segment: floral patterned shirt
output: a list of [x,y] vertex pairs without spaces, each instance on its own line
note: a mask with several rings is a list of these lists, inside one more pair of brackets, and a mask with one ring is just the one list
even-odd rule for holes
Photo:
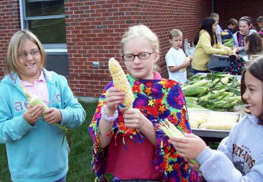
[[[200,181],[200,177],[197,172],[191,169],[188,164],[176,151],[172,145],[168,143],[168,138],[162,131],[158,129],[158,124],[169,121],[175,125],[180,130],[186,133],[190,133],[191,129],[188,120],[187,110],[184,95],[179,84],[172,80],[163,79],[155,80],[150,80],[134,79],[131,75],[127,75],[128,80],[132,88],[134,94],[135,100],[133,104],[133,108],[138,108],[153,124],[156,130],[157,144],[156,143],[155,156],[152,161],[162,177],[162,181],[168,182],[181,182]],[[98,102],[97,108],[89,127],[89,131],[93,141],[92,153],[93,151],[92,169],[96,175],[96,181],[107,181],[104,175],[105,171],[106,153],[105,155],[106,149],[100,148],[98,136],[100,132],[98,127],[101,116],[100,112],[102,107],[105,103],[105,96],[106,92],[109,88],[114,86],[112,81],[105,88]],[[119,133],[123,134],[123,136],[129,136],[135,142],[143,142],[148,139],[141,133],[135,129],[127,128],[124,123],[123,119],[123,115],[118,107],[119,117],[114,121],[112,129],[109,131],[109,135],[112,135],[112,140],[114,140]],[[123,140],[123,147],[125,147],[125,140]]]

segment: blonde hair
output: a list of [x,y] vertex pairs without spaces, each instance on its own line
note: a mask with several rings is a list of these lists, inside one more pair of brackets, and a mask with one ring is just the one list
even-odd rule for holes
[[124,54],[124,46],[129,40],[137,38],[141,38],[149,41],[150,42],[154,52],[158,52],[159,54],[159,41],[157,35],[148,28],[147,26],[143,25],[136,25],[129,27],[128,31],[126,31],[122,38],[121,43],[121,53]]
[[[150,28],[145,25],[141,25],[143,24],[139,25],[135,25],[128,28],[128,29],[122,37],[121,43],[121,53],[123,56],[124,52],[124,45],[130,40],[137,38],[141,38],[150,42],[152,48],[154,52],[159,53],[159,40],[157,36]],[[155,71],[159,70],[159,68],[157,64],[154,64],[154,69]]]
[[177,29],[173,29],[170,31],[169,38],[169,39],[173,39],[174,37],[181,36],[183,35],[181,30]]
[[45,65],[46,57],[43,46],[42,45],[38,38],[30,31],[28,30],[22,30],[17,32],[12,36],[12,37],[9,43],[7,54],[6,67],[5,74],[9,74],[13,72],[14,72],[18,73],[20,68],[22,67],[18,60],[18,55],[23,52],[23,45],[25,41],[29,40],[36,44],[40,52],[41,56],[41,66],[43,66]]

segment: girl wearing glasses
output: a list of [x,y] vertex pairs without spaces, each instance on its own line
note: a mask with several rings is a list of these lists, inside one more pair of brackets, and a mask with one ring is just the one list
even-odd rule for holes
[[108,181],[103,174],[110,173],[113,175],[113,181],[124,182],[134,182],[138,181],[143,182],[174,181],[199,181],[199,175],[189,167],[187,162],[180,156],[175,151],[172,145],[168,143],[168,138],[160,131],[156,127],[157,123],[170,121],[181,130],[187,133],[191,133],[184,96],[179,84],[173,80],[161,79],[157,77],[154,71],[157,62],[159,58],[159,42],[157,36],[146,25],[136,25],[129,28],[122,38],[121,43],[121,52],[123,60],[128,72],[127,77],[134,93],[135,99],[132,109],[122,110],[120,104],[124,100],[125,93],[114,87],[113,82],[110,82],[105,88],[99,100],[97,108],[90,125],[89,130],[93,140],[93,146],[92,151],[93,155],[92,168],[96,174],[96,181]]
[[[68,161],[69,147],[67,142],[64,138],[66,133],[58,127],[53,124],[57,123],[68,128],[74,128],[81,124],[85,119],[86,114],[84,109],[74,97],[72,92],[68,85],[67,80],[62,76],[43,68],[45,61],[45,54],[42,45],[36,36],[27,30],[22,30],[14,34],[10,41],[7,53],[6,74],[0,85],[0,143],[5,143],[7,153],[9,168],[11,175],[12,181],[17,182],[62,182],[66,181],[66,176],[68,169]],[[37,96],[50,107],[45,112],[43,106],[39,105],[32,107],[28,106],[28,101],[24,91]]]

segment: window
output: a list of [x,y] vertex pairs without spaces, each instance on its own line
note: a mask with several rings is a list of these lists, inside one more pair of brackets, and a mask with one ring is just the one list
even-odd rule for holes
[[53,50],[56,52],[60,50],[63,52],[66,50],[66,40],[65,19],[64,4],[64,0],[20,0],[21,14],[22,22],[21,20],[22,29],[28,29],[38,36],[38,37],[44,46],[45,49],[49,49],[48,52]]

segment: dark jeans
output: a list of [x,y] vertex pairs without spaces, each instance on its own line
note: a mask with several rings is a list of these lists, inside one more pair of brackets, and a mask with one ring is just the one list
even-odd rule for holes
[[202,73],[209,73],[209,71],[204,71],[192,69],[193,70],[193,74]]

